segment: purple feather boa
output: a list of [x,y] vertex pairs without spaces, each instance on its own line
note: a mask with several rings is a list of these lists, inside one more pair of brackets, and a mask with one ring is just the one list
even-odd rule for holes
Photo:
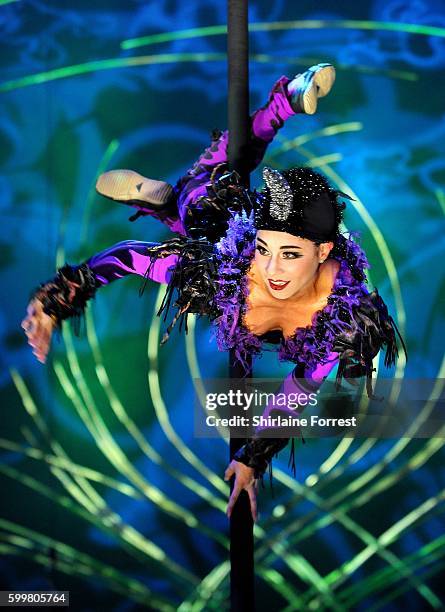
[[[342,332],[351,330],[356,323],[353,318],[353,308],[359,305],[362,297],[368,294],[365,284],[365,269],[370,267],[363,251],[350,234],[347,238],[343,235],[339,236],[332,254],[341,264],[327,305],[313,316],[312,325],[304,328],[297,328],[292,336],[284,339],[278,349],[279,360],[302,363],[311,369],[326,362],[331,352],[337,335]],[[218,290],[216,296],[216,303],[220,313],[215,322],[216,330],[215,334],[219,350],[234,350],[236,358],[246,367],[248,356],[255,356],[261,353],[262,345],[261,339],[246,328],[242,321],[247,309],[248,285],[247,274],[255,253],[255,240],[256,230],[254,226],[253,213],[249,216],[245,212],[230,219],[227,233],[216,246],[216,254],[218,265]]]

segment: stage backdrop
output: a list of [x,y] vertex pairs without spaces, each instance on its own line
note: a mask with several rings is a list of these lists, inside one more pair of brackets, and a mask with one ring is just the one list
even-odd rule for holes
[[[97,196],[94,187],[97,175],[107,169],[128,168],[173,182],[190,166],[207,143],[212,128],[224,128],[226,121],[225,3],[220,0],[192,1],[166,0],[120,1],[0,0],[0,129],[1,285],[1,458],[0,577],[2,589],[69,589],[74,610],[219,610],[228,608],[228,523],[224,513],[228,489],[222,478],[228,456],[227,441],[196,440],[193,434],[193,399],[201,377],[226,376],[228,355],[217,352],[207,321],[191,321],[188,337],[175,333],[161,350],[162,325],[155,315],[162,291],[152,283],[139,298],[140,278],[130,277],[100,291],[89,310],[79,339],[67,324],[45,367],[35,361],[19,327],[32,288],[53,275],[57,264],[77,262],[123,239],[160,240],[170,237],[168,230],[151,218],[129,223],[130,209]],[[264,161],[278,168],[304,163],[324,172],[337,187],[356,198],[347,208],[345,227],[359,231],[372,265],[369,277],[389,305],[409,349],[409,363],[402,358],[389,377],[443,377],[444,293],[443,277],[445,192],[445,125],[444,118],[445,18],[443,1],[364,0],[354,1],[251,1],[251,108],[263,104],[272,82],[322,60],[335,64],[337,84],[314,116],[300,116],[286,123]],[[268,487],[260,492],[261,520],[255,529],[258,610],[343,610],[440,609],[440,575],[444,566],[444,437],[412,440],[417,424],[407,437],[390,440],[312,439],[296,448],[297,477],[291,477],[285,451],[274,468],[274,498]],[[254,366],[257,375],[280,376],[290,371],[268,353]]]

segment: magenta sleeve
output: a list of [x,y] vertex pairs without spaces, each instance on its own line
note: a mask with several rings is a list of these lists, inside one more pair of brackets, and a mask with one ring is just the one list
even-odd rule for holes
[[[316,393],[333,368],[338,364],[338,354],[333,352],[329,356],[328,361],[324,364],[319,364],[313,371],[305,370],[297,367],[286,377],[277,393],[289,398],[289,403],[295,403],[295,398],[299,395],[305,396],[311,393]],[[278,412],[282,415],[293,416],[300,415],[303,411],[306,405],[300,405],[296,409],[287,408],[287,401],[285,406],[277,406],[277,402],[271,401],[261,415],[266,418],[270,415],[272,411]],[[259,427],[258,433],[262,430]]]
[[[252,468],[256,478],[261,478],[268,466],[271,466],[272,458],[288,444],[289,438],[289,428],[282,432],[282,437],[277,438],[280,427],[269,426],[268,422],[273,422],[273,417],[298,417],[303,411],[305,406],[298,403],[298,397],[304,397],[310,399],[310,394],[315,394],[329,373],[338,363],[338,353],[331,353],[327,363],[316,367],[313,371],[297,366],[284,380],[278,392],[274,393],[272,398],[268,397],[268,404],[262,414],[265,425],[256,427],[254,436],[248,440],[246,444],[234,454],[234,459]],[[294,442],[292,440],[292,447],[289,461],[295,474]],[[297,428],[293,428],[293,436],[298,436],[303,439],[301,431]],[[286,396],[285,405],[282,405],[282,395]],[[297,405],[294,409],[288,407],[289,403],[293,406]],[[280,401],[276,400],[280,397]]]
[[131,274],[135,274],[141,276],[145,276],[158,283],[168,283],[171,277],[171,274],[178,260],[178,255],[171,255],[165,258],[159,258],[152,263],[150,258],[147,254],[147,248],[155,246],[155,243],[136,241],[129,240],[118,243],[107,249],[93,256],[86,262],[94,274],[97,280],[100,285],[105,285],[117,279]]

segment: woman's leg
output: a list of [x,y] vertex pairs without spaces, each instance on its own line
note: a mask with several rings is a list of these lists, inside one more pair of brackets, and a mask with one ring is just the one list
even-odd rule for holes
[[[97,186],[99,193],[115,200],[127,203],[138,209],[138,215],[151,215],[164,223],[173,231],[180,234],[186,234],[185,221],[188,211],[199,205],[199,199],[207,194],[207,187],[211,180],[220,177],[227,169],[227,157],[228,131],[215,135],[211,144],[203,153],[188,172],[179,179],[174,189],[167,183],[146,178],[133,171],[119,170],[108,172],[100,177]],[[277,81],[272,89],[267,103],[250,117],[250,136],[246,162],[246,167],[249,172],[255,169],[263,158],[268,145],[287,119],[297,113],[311,114],[315,112],[318,98],[328,93],[335,79],[335,72],[332,66],[325,64],[320,64],[309,69],[291,80],[284,76]]]
[[[326,95],[330,90],[335,79],[335,70],[330,64],[319,64],[298,75],[292,80],[284,76],[277,80],[270,93],[267,103],[250,117],[250,135],[246,163],[246,169],[250,172],[254,170],[262,160],[269,144],[288,118],[300,113],[313,114],[316,110],[318,98]],[[210,146],[206,149],[186,175],[181,178],[175,187],[179,217],[183,224],[188,210],[196,206],[200,197],[207,195],[207,186],[211,180],[220,177],[227,169],[227,160],[228,132],[225,131],[215,138]]]
[[[227,171],[228,153],[228,131],[224,131],[218,135],[198,159],[190,170],[179,180],[174,189],[177,196],[177,200],[179,216],[183,224],[188,210],[196,206],[200,198],[207,195],[207,186],[212,180],[218,178]],[[263,158],[268,145],[287,119],[295,114],[290,102],[287,86],[290,81],[287,77],[281,77],[274,85],[265,106],[255,112],[250,118],[250,133],[246,164],[246,169],[250,172],[256,168]]]

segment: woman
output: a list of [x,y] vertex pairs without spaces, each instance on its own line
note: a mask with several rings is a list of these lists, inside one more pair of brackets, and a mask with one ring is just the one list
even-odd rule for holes
[[[186,326],[187,313],[205,314],[215,321],[219,350],[233,349],[241,362],[261,351],[263,341],[279,342],[279,359],[293,361],[297,365],[282,385],[285,392],[316,390],[335,365],[339,364],[337,378],[367,374],[369,394],[373,358],[383,344],[387,347],[386,365],[393,363],[397,354],[393,322],[377,292],[368,293],[365,286],[366,257],[359,246],[338,232],[344,206],[338,198],[348,197],[332,188],[323,176],[307,168],[295,168],[281,173],[269,168],[264,169],[265,189],[260,193],[250,192],[241,185],[236,174],[227,172],[227,132],[217,135],[213,143],[174,188],[162,181],[153,181],[131,171],[111,171],[98,178],[97,189],[103,195],[137,207],[136,216],[151,215],[165,222],[178,236],[161,244],[132,241],[122,242],[94,256],[79,266],[64,266],[53,280],[41,286],[35,294],[22,325],[38,361],[45,362],[53,329],[65,319],[81,314],[87,302],[99,287],[128,274],[138,274],[169,285],[160,312],[168,311],[173,299],[177,312],[164,337],[163,343],[177,321]],[[313,114],[316,110],[318,98],[329,93],[335,78],[334,68],[326,63],[311,68],[291,81],[284,76],[275,84],[267,104],[252,116],[250,145],[245,160],[247,169],[252,170],[261,160],[269,143],[286,119],[297,113]],[[229,516],[240,492],[245,489],[249,495],[253,519],[257,518],[255,482],[271,464],[272,458],[289,440],[266,437],[259,431],[238,452],[224,474],[226,480],[235,474],[235,483],[227,511]]]

